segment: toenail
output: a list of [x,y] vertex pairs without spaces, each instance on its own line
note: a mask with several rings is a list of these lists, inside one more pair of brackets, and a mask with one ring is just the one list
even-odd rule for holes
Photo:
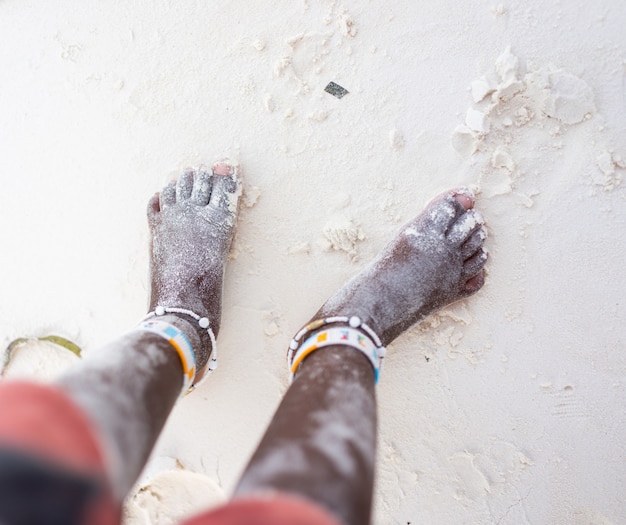
[[466,187],[461,187],[456,189],[455,191],[455,195],[464,195],[472,199],[476,198],[474,193],[470,188]]
[[218,163],[214,165],[213,170],[214,174],[218,175],[227,176],[232,174],[232,168],[229,164],[225,163]]
[[474,200],[473,196],[469,190],[467,194],[462,190],[453,192],[454,198],[462,205],[465,210],[468,210],[472,208],[474,204]]

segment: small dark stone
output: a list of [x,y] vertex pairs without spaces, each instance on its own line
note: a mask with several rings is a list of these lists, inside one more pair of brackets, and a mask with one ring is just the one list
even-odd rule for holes
[[331,82],[325,87],[325,91],[339,99],[340,99],[344,96],[350,92],[346,90],[346,89],[339,85],[333,82]]

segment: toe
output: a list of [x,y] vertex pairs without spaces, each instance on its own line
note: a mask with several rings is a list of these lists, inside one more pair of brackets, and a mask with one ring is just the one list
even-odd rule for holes
[[200,169],[196,174],[191,195],[191,201],[198,206],[204,206],[208,205],[211,193],[212,181],[211,173],[204,169]]
[[464,290],[467,295],[475,294],[484,285],[485,279],[485,272],[486,271],[482,270],[477,274],[466,281]]
[[155,221],[156,217],[160,211],[160,204],[159,202],[160,198],[159,193],[155,193],[150,199],[148,203],[147,210],[147,214],[149,222]]
[[217,164],[213,167],[212,187],[209,205],[214,208],[218,208],[225,209],[231,212],[236,211],[240,192],[240,184],[236,166],[221,162]]
[[484,249],[482,248],[464,262],[463,266],[462,275],[465,280],[469,280],[481,272],[487,261],[488,256]]
[[468,259],[478,251],[483,245],[484,241],[487,237],[487,233],[485,228],[481,226],[472,232],[465,242],[461,245],[461,253],[464,260]]
[[457,217],[464,212],[464,209],[460,203],[452,195],[448,194],[431,202],[427,209],[427,219],[433,227],[443,233],[448,230],[451,224],[455,221]]
[[435,229],[445,232],[449,230],[456,220],[464,214],[469,209],[473,207],[474,203],[474,199],[469,189],[463,188],[449,191],[435,198],[427,207],[427,219]]
[[449,241],[457,245],[464,243],[474,232],[484,224],[484,220],[481,214],[472,208],[461,215],[448,230],[447,236]]
[[160,194],[160,209],[162,210],[176,203],[176,181],[172,181],[163,188]]
[[186,170],[179,178],[176,187],[176,198],[177,202],[190,199],[192,193],[194,182],[194,172],[191,170]]

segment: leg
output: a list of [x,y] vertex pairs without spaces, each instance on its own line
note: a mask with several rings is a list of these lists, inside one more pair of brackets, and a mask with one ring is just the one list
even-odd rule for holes
[[[112,482],[116,497],[121,501],[140,473],[172,407],[180,394],[183,383],[181,361],[169,342],[158,335],[144,331],[134,331],[122,337],[97,354],[89,357],[60,380],[60,386],[89,416],[102,436],[111,465]],[[148,217],[151,235],[151,312],[157,306],[185,308],[209,319],[213,332],[218,333],[221,311],[221,298],[224,267],[234,231],[240,186],[234,168],[224,163],[218,163],[211,174],[204,171],[184,173],[177,182],[168,185],[149,202]],[[188,315],[167,315],[158,318],[182,330],[194,348],[197,369],[201,370],[208,360],[212,350],[208,334]]]
[[[242,477],[236,491],[236,496],[245,496],[268,491],[290,492],[312,499],[350,525],[360,525],[370,522],[376,442],[376,409],[373,367],[360,353],[344,346],[330,346],[316,351],[306,358]],[[444,194],[431,202],[423,213],[403,227],[399,234],[366,269],[350,281],[324,304],[314,319],[336,316],[358,316],[377,332],[385,346],[413,324],[446,305],[475,293],[484,283],[483,267],[487,257],[482,247],[485,234],[480,216],[473,209],[473,199],[465,189]]]

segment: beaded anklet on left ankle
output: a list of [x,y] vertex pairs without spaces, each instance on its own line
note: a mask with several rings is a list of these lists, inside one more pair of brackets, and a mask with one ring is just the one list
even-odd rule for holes
[[[210,326],[210,320],[206,317],[201,317],[192,311],[181,308],[157,306],[154,311],[148,313],[140,323],[137,329],[150,331],[166,339],[176,351],[180,358],[184,376],[182,394],[189,394],[217,368],[217,348],[215,335]],[[199,372],[196,368],[195,353],[189,340],[183,331],[168,323],[157,318],[167,314],[185,315],[194,319],[202,329],[206,331],[211,343],[211,352],[209,361]]]

